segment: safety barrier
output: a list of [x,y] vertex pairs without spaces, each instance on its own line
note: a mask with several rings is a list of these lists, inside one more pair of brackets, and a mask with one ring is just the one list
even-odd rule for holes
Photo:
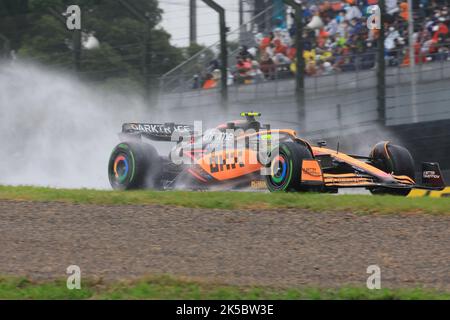
[[450,197],[450,187],[448,187],[441,191],[417,190],[417,189],[411,191],[411,192],[409,195],[409,197]]

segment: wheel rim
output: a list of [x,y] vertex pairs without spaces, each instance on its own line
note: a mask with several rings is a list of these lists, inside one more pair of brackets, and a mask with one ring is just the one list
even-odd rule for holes
[[120,154],[116,156],[116,157],[113,164],[113,173],[115,180],[119,182],[119,183],[123,183],[126,179],[128,175],[129,171],[129,163],[126,155],[124,154]]
[[272,184],[276,187],[282,187],[286,183],[286,179],[288,175],[289,169],[288,161],[287,160],[283,154],[280,154],[275,157],[274,158],[271,164],[270,173],[270,179]]

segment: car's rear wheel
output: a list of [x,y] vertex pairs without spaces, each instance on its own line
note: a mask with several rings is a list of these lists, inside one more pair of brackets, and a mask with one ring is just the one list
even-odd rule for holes
[[[413,158],[410,153],[406,148],[386,142],[380,142],[372,149],[371,156],[374,166],[385,172],[400,176],[406,176],[414,180],[415,178],[415,167]],[[411,192],[411,188],[394,189],[392,188],[374,188],[370,189],[372,194],[381,195],[393,195],[406,196]]]
[[155,148],[148,144],[141,142],[122,142],[114,148],[109,160],[108,169],[108,175],[110,183],[113,189],[120,190],[124,190],[150,188],[159,188],[160,184],[161,160]]
[[313,157],[308,147],[302,143],[294,142],[286,142],[281,144],[271,152],[268,168],[269,172],[265,177],[267,187],[271,192],[282,191],[307,191],[306,187],[302,186],[301,181],[302,163],[304,159],[312,159]]

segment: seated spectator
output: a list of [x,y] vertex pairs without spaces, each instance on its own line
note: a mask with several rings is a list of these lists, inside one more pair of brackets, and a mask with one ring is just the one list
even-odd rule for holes
[[275,39],[274,42],[274,51],[275,55],[278,54],[286,55],[287,53],[287,47],[283,45],[280,39]]
[[324,46],[326,45],[324,44],[320,44],[315,50],[316,58],[319,57],[317,58],[321,61],[327,61],[331,59],[332,57],[332,52]]
[[276,66],[274,62],[270,56],[266,53],[265,52],[261,54],[261,59],[260,68],[262,72],[264,75],[265,79],[269,79],[273,80],[275,78]]
[[[271,55],[271,56],[273,60],[276,65],[287,65],[291,63],[291,61],[287,56],[287,47],[283,45],[279,39],[275,39],[273,44],[269,47],[274,50],[273,51],[273,55]],[[269,54],[270,56],[270,51]]]
[[325,45],[326,42],[330,35],[324,28],[321,28],[318,35],[317,40],[317,44],[318,46],[322,46]]
[[408,11],[408,4],[407,2],[403,2],[401,3],[400,4],[400,12],[399,16],[403,18],[406,21],[408,21],[409,16]]
[[361,23],[359,19],[355,18],[350,21],[349,32],[348,31],[349,36],[358,35],[366,31],[364,29],[366,26]]
[[248,59],[248,58],[252,60],[254,59],[253,55],[251,54],[250,53],[247,46],[245,45],[243,45],[240,50],[238,56],[239,57],[244,60]]
[[397,4],[397,0],[386,0],[385,3],[386,9],[386,13],[391,16],[398,14],[399,10],[399,8]]
[[331,19],[328,24],[325,25],[324,30],[331,36],[335,35],[338,31],[338,28],[339,24],[337,20],[338,19]]
[[228,67],[227,72],[227,86],[230,86],[234,84],[234,77],[230,69]]
[[343,38],[345,39],[347,37],[349,29],[347,21],[342,21],[344,22],[339,23],[338,28],[336,34],[337,37]]
[[273,59],[273,60],[276,65],[281,66],[286,66],[290,64],[291,62],[291,60],[285,55],[280,53],[276,53]]
[[275,45],[274,43],[270,43],[269,46],[266,47],[265,52],[270,58],[273,58],[275,55]]
[[192,89],[199,89],[201,87],[200,80],[199,76],[197,74],[193,76],[193,80]]
[[317,71],[316,64],[314,60],[310,60],[307,62],[305,62],[305,73],[310,76],[311,76],[315,75]]
[[[311,27],[303,29],[302,35],[304,47],[305,75],[322,75],[334,72],[352,71],[356,68],[369,69],[375,67],[377,41],[381,30],[366,28],[367,6],[377,4],[377,0],[343,0],[330,2],[326,1],[316,3],[304,2],[304,24]],[[233,72],[236,79],[241,83],[254,82],[261,78],[272,79],[280,77],[280,71],[289,70],[295,73],[296,49],[295,45],[297,34],[294,22],[289,28],[282,25],[275,26],[270,33],[259,33],[255,35],[256,46],[250,49],[243,45],[239,50],[237,63]],[[415,46],[415,59],[418,64],[428,61],[447,59],[450,51],[449,12],[443,0],[418,0],[419,11],[414,8],[415,28],[414,40]],[[386,0],[385,33],[385,57],[388,66],[409,65],[408,42],[408,6],[406,0]],[[220,64],[216,58],[207,67],[207,75],[205,83],[210,81],[213,70],[218,69]],[[200,78],[194,78],[193,88],[198,87]],[[259,63],[254,60],[259,56]],[[295,13],[290,14],[295,18]]]
[[346,46],[347,42],[347,38],[343,36],[342,36],[338,38],[337,37],[336,42],[334,47],[342,47]]
[[296,58],[297,50],[295,46],[291,46],[293,47],[289,47],[287,51],[287,58],[291,60],[292,61],[294,61]]
[[221,81],[221,70],[219,69],[215,69],[212,73],[212,79],[217,83],[215,84],[219,85]]
[[343,46],[339,46],[336,50],[333,61],[333,70],[338,71],[345,71],[351,68],[351,64],[349,52],[348,48]]
[[439,36],[440,37],[444,37],[448,36],[449,32],[449,30],[445,22],[445,18],[443,17],[439,17],[437,25],[433,28],[434,33],[432,38],[434,43],[438,43]]
[[319,13],[321,17],[324,22],[327,21],[327,22],[332,19],[334,18],[335,14],[333,9],[329,2],[330,1],[324,1],[319,7]]
[[217,87],[217,83],[214,79],[212,74],[210,73],[208,73],[206,77],[205,81],[202,88],[205,89],[211,89]]
[[316,54],[315,48],[310,50],[305,50],[303,54],[303,57],[305,61],[305,65],[311,62],[315,62]]
[[358,7],[353,5],[344,5],[345,15],[345,20],[350,21],[354,19],[358,19],[362,17],[362,14]]
[[338,14],[335,19],[337,20],[335,21],[339,24],[343,22],[344,22],[345,18],[345,12],[346,14],[345,10],[340,10]]
[[385,38],[384,45],[385,43],[386,57],[390,65],[398,65],[399,63],[398,59],[399,57],[399,49],[404,43],[404,39],[401,37],[399,32],[392,25],[389,29],[387,36]]
[[258,62],[254,60],[253,62],[252,60],[252,65],[251,69],[248,73],[249,77],[252,79],[252,83],[259,83],[263,81],[264,81],[265,76],[264,75],[260,68],[260,66]]
[[272,32],[267,36],[263,37],[260,44],[260,48],[261,52],[267,51],[266,50],[266,48],[271,44],[274,37],[274,34]]
[[220,68],[220,64],[218,59],[214,59],[210,61],[207,69],[207,72],[211,73],[215,70]]
[[249,58],[245,59],[240,58],[239,57],[236,65],[237,73],[237,79],[238,83],[246,83],[246,82],[249,78],[249,71],[251,70],[252,66],[252,60]]
[[325,61],[325,63],[324,61],[321,67],[321,74],[323,75],[327,75],[332,73],[333,72],[333,68],[331,63],[329,61]]

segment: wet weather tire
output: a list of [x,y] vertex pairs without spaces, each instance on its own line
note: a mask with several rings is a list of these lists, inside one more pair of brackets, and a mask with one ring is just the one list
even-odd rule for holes
[[110,157],[108,168],[108,175],[110,183],[113,189],[118,190],[125,190],[151,188],[159,188],[160,184],[161,160],[155,148],[148,144],[141,142],[122,142],[115,147]]
[[287,142],[279,144],[279,147],[272,150],[270,157],[270,163],[268,167],[269,173],[265,176],[267,188],[272,192],[281,191],[307,191],[307,188],[301,184],[302,161],[306,159],[313,159],[311,152],[305,144],[297,142]]
[[[403,175],[408,177],[414,180],[415,176],[415,167],[413,158],[408,150],[404,147],[384,142],[379,142],[373,149],[370,156],[372,157],[374,166],[385,172],[400,176]],[[406,196],[411,192],[411,188],[400,189],[386,188],[374,188],[370,189],[371,193],[377,195],[391,195]]]

